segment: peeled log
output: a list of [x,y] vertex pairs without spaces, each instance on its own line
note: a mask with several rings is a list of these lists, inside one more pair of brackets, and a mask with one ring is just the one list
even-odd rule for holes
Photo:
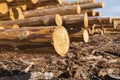
[[7,3],[0,3],[0,14],[4,14],[8,12],[8,7]]
[[104,3],[102,2],[96,2],[98,3],[93,3],[85,4],[81,5],[81,9],[82,11],[87,10],[99,8],[103,8],[104,7]]
[[56,25],[61,26],[62,25],[62,21],[61,17],[57,14],[58,15],[50,15],[38,17],[26,18],[27,19],[18,20],[4,21],[0,21],[0,26],[6,27],[7,26],[12,26],[16,24],[20,26],[20,27],[27,26],[32,26],[32,25],[37,26],[41,26],[45,25],[43,26]]
[[68,6],[64,6],[51,8],[39,10],[37,10],[39,9],[26,11],[23,13],[25,18],[33,17],[40,16],[48,15],[57,14],[63,15],[72,14],[76,14],[80,13],[81,10],[79,5],[72,5]]
[[108,18],[95,17],[92,17],[88,18],[89,25],[98,24],[111,24],[112,23],[112,19],[108,17]]
[[40,45],[40,47],[44,47],[45,46],[44,43],[48,43],[48,44],[52,42],[50,41],[53,41],[53,45],[56,51],[59,55],[63,56],[68,52],[69,46],[69,39],[68,34],[65,28],[64,27],[60,27],[52,26],[46,27],[42,26],[44,27],[26,27],[19,29],[12,29],[0,30],[0,45],[4,45],[2,46],[6,45],[7,46],[18,47],[26,45],[32,46],[33,44],[33,46],[36,45]]
[[84,29],[76,33],[72,34],[70,34],[71,41],[81,41],[88,42],[89,40],[89,33],[87,29]]

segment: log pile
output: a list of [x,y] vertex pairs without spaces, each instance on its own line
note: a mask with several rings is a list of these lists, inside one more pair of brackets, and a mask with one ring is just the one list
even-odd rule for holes
[[0,3],[0,45],[4,45],[8,46],[8,45],[19,49],[19,47],[29,45],[27,46],[33,45],[40,46],[38,47],[43,47],[45,46],[50,47],[54,46],[55,51],[62,56],[63,56],[67,53],[69,49],[70,41],[81,41],[88,42],[89,40],[89,33],[90,35],[92,34],[99,33],[103,35],[105,33],[110,33],[111,30],[119,31],[119,29],[115,29],[113,28],[117,28],[118,25],[120,25],[120,19],[114,19],[107,17],[103,17],[105,18],[100,17],[101,13],[100,12],[96,12],[95,9],[104,7],[104,3],[102,2],[97,2],[94,0],[86,0],[78,2],[67,2],[60,0],[1,0]]

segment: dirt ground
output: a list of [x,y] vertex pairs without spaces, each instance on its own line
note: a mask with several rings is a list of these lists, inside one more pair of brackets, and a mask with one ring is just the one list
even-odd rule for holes
[[90,37],[90,41],[88,43],[80,42],[72,42],[70,46],[70,49],[68,53],[65,57],[61,57],[57,54],[52,52],[34,52],[34,50],[32,50],[27,53],[20,52],[16,51],[8,51],[2,47],[0,47],[1,50],[0,55],[0,80],[47,80],[45,79],[52,80],[120,80],[120,36],[119,34],[113,35],[107,35],[101,36],[98,34],[97,34]]

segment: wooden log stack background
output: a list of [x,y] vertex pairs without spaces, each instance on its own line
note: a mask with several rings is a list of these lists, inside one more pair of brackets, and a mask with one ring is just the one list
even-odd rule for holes
[[120,23],[120,18],[100,17],[101,13],[96,11],[95,9],[104,7],[104,2],[96,2],[96,0],[84,0],[77,2],[69,2],[61,0],[1,0],[0,3],[0,45],[9,46],[11,46],[16,49],[16,48],[21,49],[19,48],[27,45],[27,47],[35,45],[39,46],[40,48],[45,47],[50,47],[54,46],[55,51],[60,55],[63,56],[68,52],[70,44],[70,42],[75,41],[81,41],[88,42],[89,40],[89,36],[97,33],[98,34],[102,34],[102,35],[110,33],[112,34],[119,33],[120,29],[119,27]]

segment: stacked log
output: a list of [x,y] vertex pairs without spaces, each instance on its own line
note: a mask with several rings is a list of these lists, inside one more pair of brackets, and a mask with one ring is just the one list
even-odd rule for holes
[[[52,50],[56,49],[55,50],[59,55],[63,56],[68,52],[69,48],[70,42],[74,41],[78,41],[89,42],[89,35],[100,34],[102,35],[106,33],[111,33],[111,32],[115,33],[119,32],[118,26],[120,25],[120,19],[115,19],[108,17],[100,17],[101,13],[96,11],[95,10],[95,9],[104,7],[104,3],[102,2],[96,2],[96,0],[85,0],[78,2],[64,2],[61,0],[1,0],[0,3],[0,45],[7,46],[11,46],[14,48],[22,49],[23,48],[27,48],[35,46],[42,48],[45,47],[44,51],[48,48]],[[117,32],[112,32],[115,31]]]

